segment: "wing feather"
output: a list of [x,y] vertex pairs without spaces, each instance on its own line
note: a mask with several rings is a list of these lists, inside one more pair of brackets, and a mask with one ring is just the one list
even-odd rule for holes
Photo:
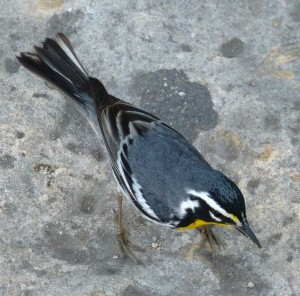
[[105,144],[110,156],[110,161],[116,178],[123,192],[135,205],[144,215],[152,220],[161,221],[149,206],[143,194],[143,189],[139,184],[131,169],[130,164],[128,161],[128,151],[130,150],[130,146],[134,144],[135,137],[142,136],[155,124],[160,123],[160,120],[156,117],[132,105],[122,101],[118,101],[111,105],[104,107],[98,116]]

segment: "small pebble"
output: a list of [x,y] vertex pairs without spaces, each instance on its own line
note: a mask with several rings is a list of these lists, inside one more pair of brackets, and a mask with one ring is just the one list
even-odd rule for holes
[[248,288],[252,288],[251,289],[255,287],[254,283],[252,282],[248,282],[248,286],[247,284]]
[[158,247],[158,243],[152,243],[152,248],[157,248]]

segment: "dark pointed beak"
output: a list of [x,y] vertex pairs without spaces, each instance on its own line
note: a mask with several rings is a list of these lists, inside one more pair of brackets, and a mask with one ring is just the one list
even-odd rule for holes
[[255,235],[251,229],[246,219],[244,219],[242,223],[242,226],[238,227],[236,227],[236,229],[246,236],[252,239],[252,241],[256,244],[258,248],[262,248],[261,244],[260,243]]

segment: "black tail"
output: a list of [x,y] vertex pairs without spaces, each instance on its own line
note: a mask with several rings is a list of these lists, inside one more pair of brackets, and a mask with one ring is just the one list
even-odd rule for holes
[[[63,33],[58,33],[55,39],[48,38],[43,42],[41,46],[34,46],[35,52],[33,53],[22,53],[17,57],[20,63],[29,70],[38,75],[52,84],[68,97],[88,119],[93,127],[98,129],[95,124],[97,119],[95,103],[91,93],[90,83],[93,79],[89,77],[79,61],[67,37]],[[100,88],[102,93],[107,95],[107,92],[100,81],[97,86]]]

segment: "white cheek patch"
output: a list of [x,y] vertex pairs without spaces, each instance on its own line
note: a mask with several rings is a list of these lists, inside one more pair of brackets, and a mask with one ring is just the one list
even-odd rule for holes
[[199,201],[195,200],[186,200],[182,202],[181,203],[179,209],[179,214],[180,218],[184,218],[186,215],[188,209],[192,210],[192,212],[195,212],[195,210],[198,206],[199,208]]

